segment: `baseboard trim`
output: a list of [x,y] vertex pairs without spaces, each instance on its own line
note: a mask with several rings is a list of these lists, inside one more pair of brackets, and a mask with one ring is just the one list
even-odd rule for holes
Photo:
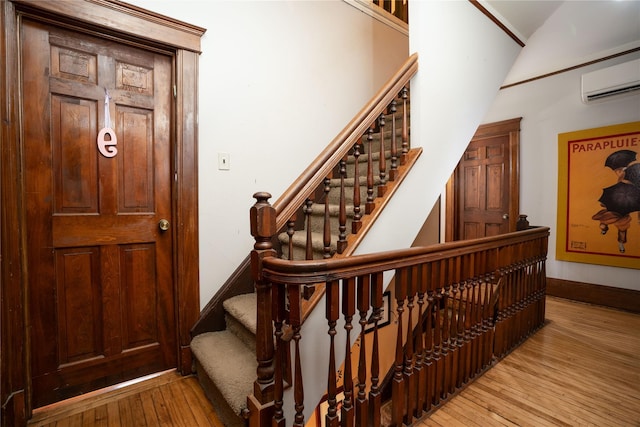
[[603,306],[614,308],[635,313],[640,313],[640,291],[592,284],[553,278],[547,278],[546,294],[552,296]]

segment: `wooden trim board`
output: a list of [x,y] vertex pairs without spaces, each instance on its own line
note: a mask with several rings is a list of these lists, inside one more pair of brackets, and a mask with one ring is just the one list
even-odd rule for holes
[[614,308],[635,313],[640,313],[640,291],[622,288],[598,285],[553,278],[547,278],[546,294],[552,296],[603,306]]

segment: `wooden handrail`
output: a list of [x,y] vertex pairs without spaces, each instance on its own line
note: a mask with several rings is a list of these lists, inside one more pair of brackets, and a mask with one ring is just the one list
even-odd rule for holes
[[347,125],[327,146],[280,197],[273,205],[277,215],[276,222],[276,228],[281,229],[305,201],[316,189],[345,155],[352,149],[355,143],[389,104],[416,73],[418,68],[418,54],[414,53],[407,59],[403,65],[385,84]]
[[264,259],[262,265],[262,276],[273,283],[301,284],[320,283],[332,280],[338,280],[363,274],[368,274],[375,270],[388,270],[405,267],[422,262],[430,262],[480,251],[498,245],[506,245],[519,243],[530,240],[532,236],[546,235],[549,231],[549,227],[532,227],[523,231],[470,240],[448,242],[431,246],[415,247],[404,249],[352,256],[344,258],[320,260],[289,261],[273,257]]

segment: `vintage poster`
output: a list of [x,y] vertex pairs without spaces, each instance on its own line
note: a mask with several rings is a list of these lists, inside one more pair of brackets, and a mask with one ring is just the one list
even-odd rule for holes
[[558,205],[556,259],[563,260],[640,269],[640,122],[630,123],[558,134],[559,149],[558,156]]

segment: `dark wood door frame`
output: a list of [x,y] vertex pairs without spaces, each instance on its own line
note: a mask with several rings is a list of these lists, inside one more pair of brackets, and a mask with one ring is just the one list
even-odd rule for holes
[[[519,137],[520,123],[522,118],[516,118],[498,122],[480,125],[471,140],[499,136],[508,136],[510,149],[509,160],[509,166],[511,178],[510,183],[509,224],[509,231],[515,231],[519,212],[519,148],[520,142]],[[453,241],[455,236],[454,229],[456,222],[455,217],[458,211],[456,204],[457,196],[456,198],[457,185],[454,171],[446,186],[445,221],[445,241]]]
[[4,60],[0,68],[0,240],[0,257],[2,261],[0,273],[0,398],[1,426],[24,426],[31,413],[30,391],[29,314],[27,303],[27,277],[29,273],[25,253],[25,205],[23,199],[23,161],[20,108],[19,31],[21,19],[25,16],[71,29],[168,54],[173,58],[174,92],[172,137],[174,173],[176,178],[172,191],[174,247],[174,285],[178,338],[177,343],[178,369],[184,374],[191,373],[190,330],[199,316],[197,142],[198,61],[201,37],[204,33],[204,29],[113,0],[88,0],[69,2],[30,0],[0,0],[0,54]]

